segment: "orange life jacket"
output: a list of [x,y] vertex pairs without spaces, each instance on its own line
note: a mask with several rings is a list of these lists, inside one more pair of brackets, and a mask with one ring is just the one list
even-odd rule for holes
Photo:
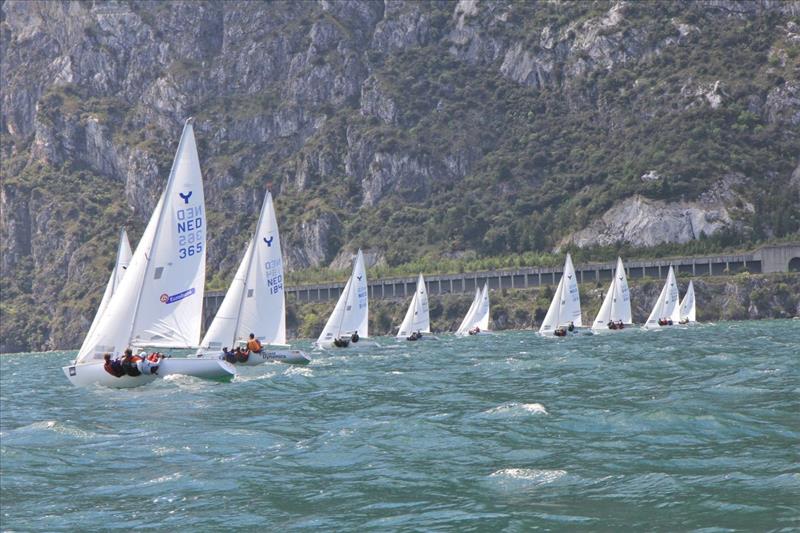
[[260,353],[262,346],[259,340],[257,339],[252,339],[248,340],[247,345],[248,350],[254,353]]

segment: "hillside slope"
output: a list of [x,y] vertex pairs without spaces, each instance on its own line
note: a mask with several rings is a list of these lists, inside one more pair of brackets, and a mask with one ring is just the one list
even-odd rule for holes
[[2,169],[0,191],[2,292],[1,350],[76,346],[87,329],[110,268],[118,227],[126,224],[135,243],[165,182],[183,119],[194,115],[205,182],[210,226],[209,283],[223,287],[236,265],[256,218],[265,186],[272,185],[289,268],[342,265],[355,247],[370,249],[377,261],[396,266],[424,255],[453,257],[468,252],[483,256],[627,242],[637,247],[710,238],[722,242],[754,242],[797,232],[800,225],[800,3],[767,0],[631,2],[398,1],[240,2],[85,1],[43,2],[5,0],[2,4]]

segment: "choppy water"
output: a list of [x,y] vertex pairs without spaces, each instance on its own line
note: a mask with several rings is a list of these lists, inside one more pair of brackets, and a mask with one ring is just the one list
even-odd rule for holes
[[73,530],[153,528],[194,531],[232,529],[525,531],[532,529],[638,529],[681,530],[715,528],[767,531],[800,528],[800,321],[764,321],[558,340],[539,339],[531,332],[512,332],[484,337],[401,344],[385,338],[383,349],[317,354],[311,366],[298,368],[275,364],[247,369],[230,384],[184,378],[167,380],[134,390],[75,389],[60,372],[73,353],[0,356],[2,506],[2,530]]

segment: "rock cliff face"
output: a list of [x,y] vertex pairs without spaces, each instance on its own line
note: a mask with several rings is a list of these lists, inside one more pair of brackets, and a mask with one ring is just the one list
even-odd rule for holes
[[[273,188],[289,269],[343,264],[357,247],[369,249],[376,261],[395,264],[429,252],[495,254],[552,249],[560,244],[599,245],[624,240],[637,245],[684,241],[731,228],[751,239],[785,235],[800,228],[796,151],[800,118],[798,1],[522,2],[481,0],[260,2],[241,1],[79,0],[61,2],[4,0],[0,9],[0,64],[2,75],[0,225],[3,302],[0,341],[3,350],[76,346],[86,331],[107,275],[119,226],[126,225],[135,243],[164,185],[183,119],[194,116],[213,232],[208,252],[210,282],[222,288],[236,266],[267,185]],[[713,197],[714,184],[737,175],[731,198]],[[649,171],[664,179],[640,180]]]

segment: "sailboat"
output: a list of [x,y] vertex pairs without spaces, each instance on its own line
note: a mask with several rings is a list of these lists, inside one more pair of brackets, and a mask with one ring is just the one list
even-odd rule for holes
[[690,280],[686,293],[679,307],[679,316],[681,324],[688,324],[696,322],[696,308],[695,293],[692,280]]
[[576,328],[582,327],[582,321],[580,303],[580,298],[576,275],[569,252],[566,257],[563,273],[539,332],[540,335],[548,337],[563,337],[570,333],[576,333]]
[[489,335],[493,333],[489,331],[489,325],[490,305],[488,287],[488,283],[484,283],[483,289],[476,288],[476,293],[472,303],[468,311],[456,332],[457,336],[476,335]]
[[242,364],[255,365],[270,361],[298,364],[306,364],[311,361],[301,350],[287,350],[285,319],[285,298],[283,282],[283,267],[279,233],[271,193],[267,190],[255,231],[223,301],[201,343],[196,355],[200,357],[207,356],[222,358],[222,349],[246,343],[250,332],[262,343],[263,347],[260,353],[250,353]]
[[422,334],[430,334],[430,321],[427,290],[422,274],[420,274],[417,283],[415,291],[406,314],[396,337],[399,340],[405,339],[410,341],[423,340],[438,340],[438,337]]
[[236,370],[226,361],[182,358],[163,358],[159,364],[157,374],[115,377],[104,369],[103,354],[119,355],[127,348],[191,348],[197,346],[201,327],[205,271],[206,219],[202,181],[192,123],[190,118],[185,125],[166,187],[121,280],[97,320],[95,328],[85,340],[79,358],[62,369],[70,382],[78,387],[98,383],[112,387],[135,387],[172,374],[181,374],[210,379],[231,379]]
[[658,328],[662,326],[670,326],[678,323],[680,319],[678,301],[679,296],[677,284],[672,266],[670,265],[666,281],[658,298],[644,326],[645,329],[649,329]]
[[623,329],[625,325],[632,325],[632,318],[630,296],[625,271],[621,258],[618,258],[616,269],[609,288],[596,318],[592,325],[592,331],[597,332],[617,331]]
[[368,295],[366,271],[362,252],[359,248],[354,264],[352,272],[324,328],[315,344],[318,348],[377,346],[375,342],[363,340],[368,337]]

